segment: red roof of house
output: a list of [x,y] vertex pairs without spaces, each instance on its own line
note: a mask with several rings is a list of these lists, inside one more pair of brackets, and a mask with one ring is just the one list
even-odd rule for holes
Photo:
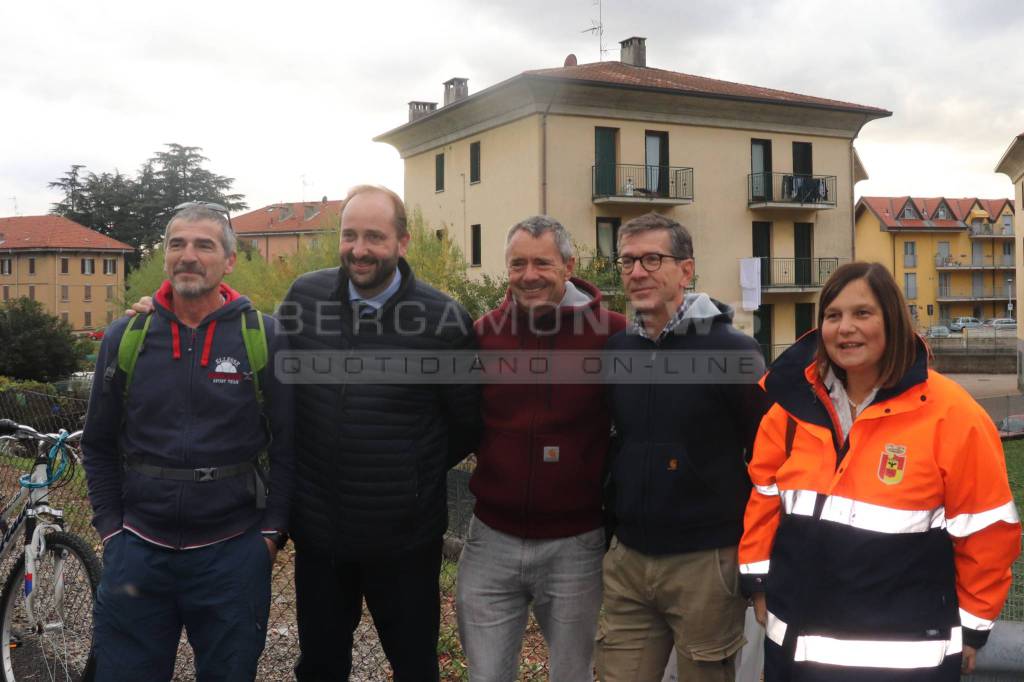
[[885,109],[784,91],[704,77],[649,67],[639,67],[616,61],[609,61],[571,66],[525,71],[526,75],[621,85],[642,88],[650,88],[705,95],[766,101],[776,103],[795,104],[856,111],[889,117],[890,112]]
[[[865,206],[873,212],[887,229],[963,229],[968,226],[965,221],[973,206],[978,203],[988,212],[992,221],[1001,213],[1003,206],[1008,202],[1012,209],[1012,201],[1004,199],[950,198],[941,197],[927,198],[918,198],[906,196],[896,197],[865,197],[859,199],[858,208]],[[948,206],[955,218],[939,220],[934,219],[935,212],[943,202]],[[920,219],[900,219],[908,202],[912,204]]]
[[102,250],[135,251],[133,246],[114,239],[59,215],[41,215],[0,218],[0,251],[13,250],[44,250],[48,249],[77,250]]
[[299,202],[273,204],[232,218],[232,223],[236,234],[265,234],[319,231],[337,227],[343,203],[340,199],[325,201]]

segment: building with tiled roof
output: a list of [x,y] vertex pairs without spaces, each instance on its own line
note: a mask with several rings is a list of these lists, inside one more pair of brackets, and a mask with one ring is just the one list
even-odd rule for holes
[[964,316],[980,319],[1015,316],[1015,256],[1014,204],[1008,199],[957,198],[881,197],[864,196],[856,205],[855,250],[857,259],[881,262],[891,270],[902,287],[917,326],[922,329]]
[[329,200],[324,196],[320,201],[279,203],[266,206],[232,218],[232,223],[242,249],[259,251],[262,257],[267,260],[285,257],[296,252],[302,244],[313,242],[326,232],[339,229],[342,200]]
[[125,256],[133,247],[58,215],[32,216],[0,218],[0,302],[25,297],[40,301],[50,313],[66,321],[76,330],[87,330],[102,327],[114,318],[116,310],[123,307]]
[[[1024,218],[1018,216],[1024,215],[1024,132],[1014,138],[996,166],[995,172],[1006,175],[1014,185],[1014,200],[1016,233],[1024,233]],[[1016,297],[1019,302],[1024,295],[1024,284],[1021,280],[1024,275],[1024,261],[1019,249],[1015,259],[1016,273]],[[1024,352],[1024,328],[1018,325],[1018,338],[1017,343],[1018,359]],[[1024,363],[1018,362],[1018,386],[1024,391]]]
[[[550,214],[568,226],[584,257],[615,257],[618,226],[650,210],[666,214],[688,226],[695,242],[697,286],[737,308],[736,326],[756,336],[771,353],[814,325],[814,302],[822,284],[839,263],[850,260],[853,250],[853,185],[867,176],[852,144],[865,123],[892,115],[881,108],[648,67],[646,39],[635,37],[621,42],[620,61],[579,64],[572,54],[561,67],[528,70],[471,95],[464,77],[445,82],[444,103],[410,101],[408,122],[374,138],[397,148],[405,163],[405,200],[410,210],[419,209],[428,225],[446,229],[471,262],[471,275],[504,273],[504,240],[508,227],[531,214]],[[754,311],[741,310],[740,259],[758,257],[761,265],[761,305]]]

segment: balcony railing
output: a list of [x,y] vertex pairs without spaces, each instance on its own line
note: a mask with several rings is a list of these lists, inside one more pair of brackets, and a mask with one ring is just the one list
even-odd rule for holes
[[681,204],[693,202],[693,168],[652,165],[616,164],[597,164],[592,167],[592,180],[593,198],[595,202],[619,202],[623,203],[640,202]]
[[998,257],[986,256],[977,262],[957,260],[950,256],[936,256],[935,261],[936,269],[946,271],[953,271],[960,270],[964,271],[975,270],[989,270],[1012,269],[1015,267],[1013,255],[1000,254]]
[[838,267],[843,259],[837,258],[761,258],[761,286],[763,290],[778,289],[807,288],[820,288]]
[[959,301],[1002,300],[1015,300],[1014,286],[1010,284],[996,287],[968,287],[958,288],[950,286],[938,286],[937,300],[942,302]]
[[1011,238],[1015,235],[1013,228],[997,224],[971,224],[969,235],[972,238],[982,238],[986,237],[995,238]]
[[788,174],[782,173],[761,172],[748,174],[748,204],[752,206],[789,206],[836,207],[836,176]]

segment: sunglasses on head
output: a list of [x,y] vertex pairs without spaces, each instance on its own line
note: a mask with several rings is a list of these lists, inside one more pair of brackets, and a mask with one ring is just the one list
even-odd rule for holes
[[229,227],[233,233],[233,226],[231,222],[230,213],[226,207],[218,203],[202,201],[190,201],[179,204],[173,208],[175,212],[198,207],[205,208],[223,214],[227,220]]

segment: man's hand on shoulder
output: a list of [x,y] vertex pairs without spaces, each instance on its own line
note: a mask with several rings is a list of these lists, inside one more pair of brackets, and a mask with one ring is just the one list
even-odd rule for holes
[[148,296],[143,296],[129,308],[125,310],[125,316],[132,317],[138,314],[143,314],[153,312],[154,306],[152,297]]

